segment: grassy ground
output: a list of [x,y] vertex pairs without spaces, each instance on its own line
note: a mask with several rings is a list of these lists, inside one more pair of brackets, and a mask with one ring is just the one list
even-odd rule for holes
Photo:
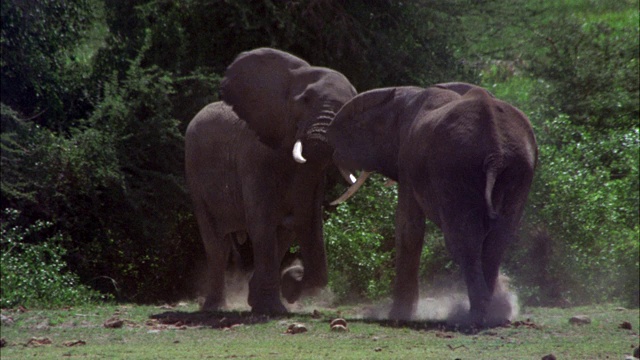
[[[216,359],[239,358],[270,359],[539,359],[551,353],[559,359],[623,359],[638,346],[639,311],[619,308],[613,305],[563,309],[545,308],[528,308],[510,325],[467,334],[447,329],[440,324],[420,322],[399,324],[387,321],[373,321],[357,318],[358,308],[323,309],[315,316],[306,312],[278,318],[256,317],[244,312],[200,313],[195,304],[182,304],[175,307],[162,307],[127,305],[112,305],[56,310],[3,310],[2,338],[5,342],[1,350],[1,359],[50,358],[170,359],[179,358],[207,358]],[[331,332],[329,323],[338,313],[348,320],[348,332]],[[592,323],[585,325],[571,325],[568,320],[577,313],[589,316]],[[288,327],[295,323],[303,323],[308,331],[295,335],[287,334]],[[631,329],[620,327],[625,322],[630,323]]]

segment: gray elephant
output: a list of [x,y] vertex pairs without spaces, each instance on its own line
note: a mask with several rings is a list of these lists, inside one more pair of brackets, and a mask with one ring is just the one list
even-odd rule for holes
[[327,283],[327,263],[322,232],[322,211],[324,175],[331,162],[332,150],[327,146],[326,129],[340,107],[357,93],[344,75],[330,69],[311,66],[306,62],[288,53],[268,48],[260,48],[240,54],[228,68],[221,85],[221,102],[212,103],[201,110],[188,125],[185,137],[185,166],[187,183],[206,252],[209,273],[206,299],[202,309],[208,310],[224,308],[226,304],[224,290],[225,271],[233,239],[249,239],[252,243],[254,258],[254,272],[250,280],[248,302],[253,312],[270,314],[287,312],[280,299],[281,282],[280,265],[284,255],[295,238],[299,242],[304,270],[294,267],[282,277],[282,292],[287,301],[294,302],[304,290],[324,287]]
[[403,87],[376,89],[359,94],[341,109],[330,126],[328,138],[335,151],[334,159],[337,163],[353,170],[358,169],[378,172],[398,182],[398,203],[396,211],[396,273],[390,317],[396,319],[411,319],[418,302],[418,270],[427,217],[443,230],[447,248],[463,271],[470,302],[469,325],[486,325],[487,310],[495,288],[504,251],[515,235],[529,191],[537,161],[537,145],[530,122],[522,112],[509,104],[497,99],[480,87],[463,83],[446,83],[427,88]]

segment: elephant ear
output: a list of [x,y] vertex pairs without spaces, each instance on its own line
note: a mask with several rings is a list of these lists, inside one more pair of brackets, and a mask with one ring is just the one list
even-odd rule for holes
[[448,90],[453,91],[461,95],[465,95],[469,91],[473,89],[481,89],[487,92],[491,97],[496,97],[491,93],[485,89],[476,85],[471,84],[462,82],[450,82],[448,83],[444,83],[433,85],[435,87]]
[[259,48],[250,51],[241,53],[227,69],[221,84],[221,99],[230,105],[240,118],[247,122],[250,128],[254,130],[262,141],[273,148],[279,148],[283,140],[296,130],[295,120],[291,118],[289,112],[292,82],[294,77],[293,70],[311,66],[307,62],[288,53],[270,48]]

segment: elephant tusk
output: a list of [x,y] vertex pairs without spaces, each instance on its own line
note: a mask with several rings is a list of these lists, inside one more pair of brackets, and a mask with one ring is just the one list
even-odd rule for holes
[[347,182],[349,185],[353,185],[356,181],[357,180],[355,176],[350,172],[342,168],[338,167],[339,171],[342,176]]
[[348,188],[343,195],[342,195],[337,199],[331,202],[330,205],[334,206],[339,204],[345,201],[355,194],[358,190],[364,183],[371,173],[369,172],[363,171],[358,178],[357,181]]
[[292,155],[293,153],[293,157],[296,162],[301,164],[306,163],[307,160],[302,156],[302,144],[301,140],[298,140],[294,145]]

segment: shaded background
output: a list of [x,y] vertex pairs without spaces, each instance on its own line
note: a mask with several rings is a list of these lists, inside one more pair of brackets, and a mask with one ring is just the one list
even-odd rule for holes
[[[102,297],[139,302],[173,301],[198,295],[197,280],[204,262],[203,250],[183,181],[183,132],[191,118],[206,104],[217,100],[218,85],[227,65],[242,51],[265,45],[289,51],[314,65],[331,67],[345,74],[359,91],[391,85],[428,85],[450,80],[478,83],[523,110],[533,122],[540,148],[540,163],[518,241],[509,250],[503,266],[526,305],[568,305],[614,301],[638,306],[639,241],[638,146],[638,1],[567,0],[559,3],[516,0],[337,1],[333,0],[270,1],[212,1],[6,0],[1,3],[1,172],[2,271],[0,305],[62,306]],[[330,262],[330,286],[339,301],[388,297],[393,273],[393,215],[397,193],[377,176],[348,203],[337,208],[326,208],[325,234]],[[445,250],[441,233],[429,224],[421,271],[425,284],[434,284],[458,272]],[[328,197],[341,193],[341,185],[328,190]]]

